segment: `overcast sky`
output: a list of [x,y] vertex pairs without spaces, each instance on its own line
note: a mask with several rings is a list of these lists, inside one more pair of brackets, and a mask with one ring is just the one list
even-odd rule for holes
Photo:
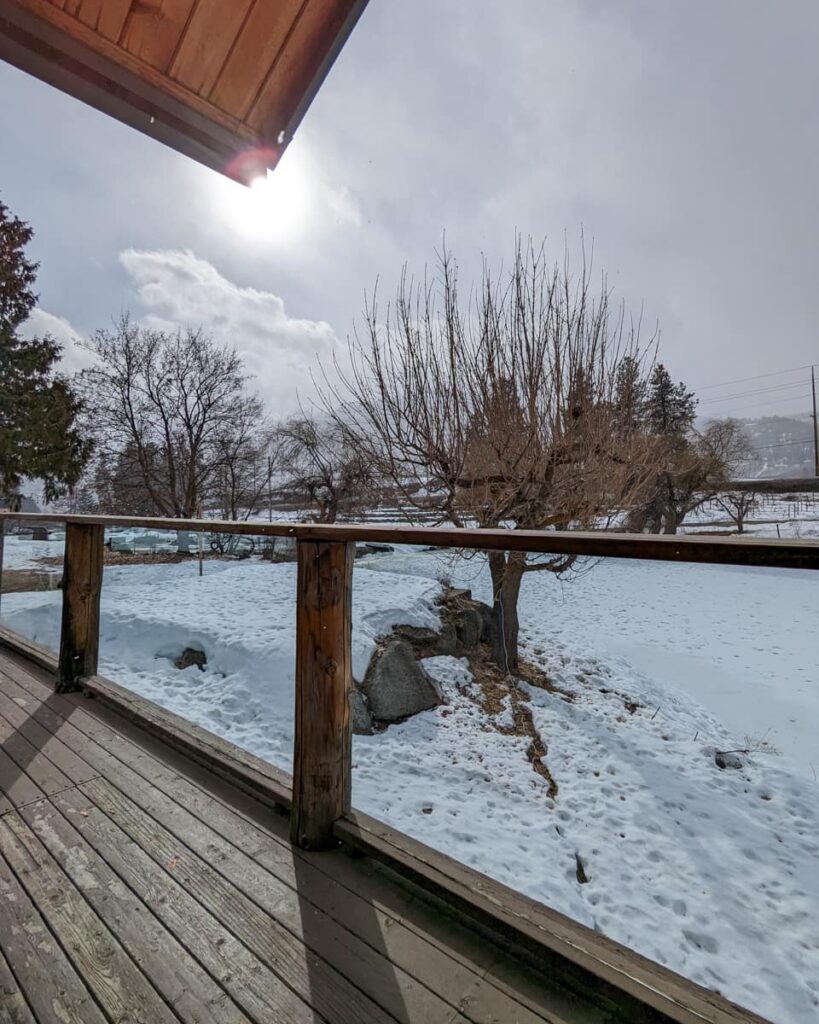
[[[383,292],[393,289],[403,262],[421,273],[445,234],[468,278],[484,252],[495,263],[510,254],[515,230],[549,239],[555,255],[583,229],[617,294],[662,330],[661,356],[675,375],[696,388],[819,362],[819,324],[814,300],[819,272],[819,2],[803,0],[371,0],[275,174],[269,196],[260,197],[4,64],[0,66],[0,196],[35,228],[34,254],[40,261],[40,304],[32,325],[69,341],[68,364],[78,364],[69,340],[103,326],[125,308],[147,324],[200,324],[241,350],[275,412],[290,409],[316,358],[343,343],[377,275]],[[807,385],[704,404],[703,411],[765,414],[807,408]],[[805,380],[803,371],[703,392],[703,399]]]

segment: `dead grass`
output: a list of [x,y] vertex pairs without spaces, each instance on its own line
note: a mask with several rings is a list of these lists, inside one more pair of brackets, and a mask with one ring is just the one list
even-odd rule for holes
[[[198,558],[197,554],[183,554],[176,552],[133,552],[112,551],[105,547],[104,556],[104,565],[111,565],[174,564],[191,561]],[[46,556],[35,560],[39,563],[45,565],[63,566],[63,556]],[[220,558],[218,553],[207,551],[202,554],[203,560],[211,560]]]
[[60,575],[42,570],[22,569],[5,569],[2,573],[2,593],[16,593],[54,590],[59,586]]

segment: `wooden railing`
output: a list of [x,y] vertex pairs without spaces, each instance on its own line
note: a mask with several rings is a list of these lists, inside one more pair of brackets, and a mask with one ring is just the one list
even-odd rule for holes
[[105,528],[131,527],[295,538],[297,543],[296,704],[292,783],[291,838],[296,845],[315,850],[335,845],[334,825],[349,812],[351,793],[351,614],[354,543],[366,541],[448,548],[523,551],[537,553],[819,570],[819,542],[698,536],[645,536],[609,532],[525,531],[348,525],[279,524],[226,521],[9,513],[0,511],[0,528],[9,520],[66,525],[61,634],[56,685],[61,692],[80,689],[84,679],[97,675]]

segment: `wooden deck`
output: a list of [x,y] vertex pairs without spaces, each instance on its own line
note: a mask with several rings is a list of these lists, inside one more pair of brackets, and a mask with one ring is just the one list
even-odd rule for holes
[[394,1022],[602,1022],[607,1016],[548,982],[547,977],[453,914],[443,912],[421,890],[370,858],[339,850],[311,855],[289,845],[287,818],[200,766],[100,700],[77,694],[56,695],[48,672],[0,647],[0,1021],[97,1024],[104,1022],[258,1022],[370,1024]]

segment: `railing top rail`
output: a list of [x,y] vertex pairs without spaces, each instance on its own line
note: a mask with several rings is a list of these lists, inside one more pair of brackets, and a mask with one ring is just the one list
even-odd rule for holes
[[488,550],[510,550],[534,553],[787,568],[819,569],[819,541],[692,535],[661,536],[600,531],[545,531],[436,527],[421,527],[354,524],[268,523],[246,521],[26,513],[0,512],[0,521],[11,520],[35,523],[96,524],[111,528],[134,527],[161,530],[227,533],[312,540],[422,545],[431,547]]

